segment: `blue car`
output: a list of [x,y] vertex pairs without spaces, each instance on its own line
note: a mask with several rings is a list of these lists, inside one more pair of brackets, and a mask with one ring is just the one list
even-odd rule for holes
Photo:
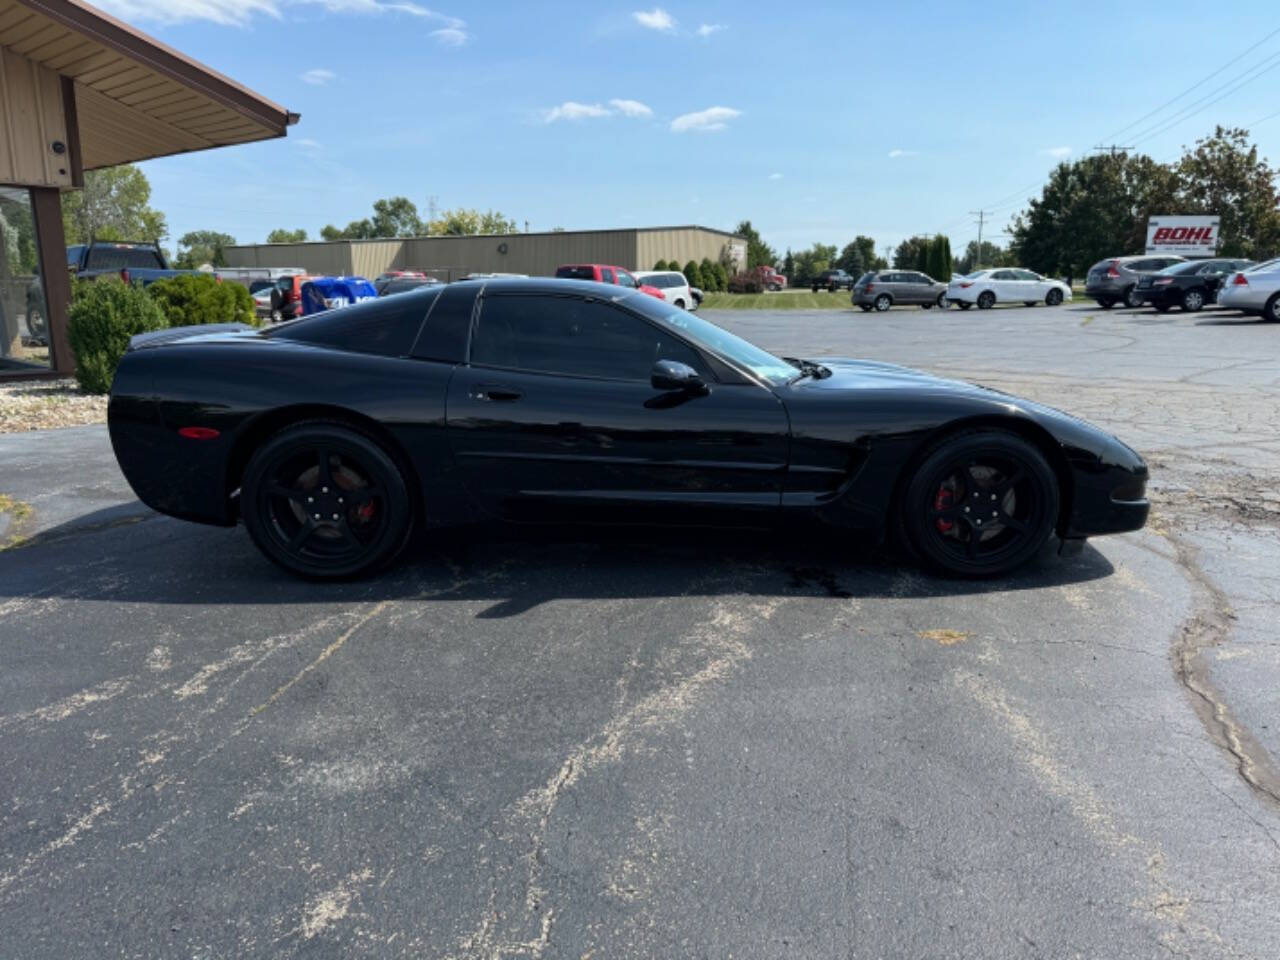
[[302,315],[311,315],[331,309],[344,307],[367,300],[377,299],[377,291],[370,281],[362,277],[332,277],[323,276],[311,278],[301,286]]

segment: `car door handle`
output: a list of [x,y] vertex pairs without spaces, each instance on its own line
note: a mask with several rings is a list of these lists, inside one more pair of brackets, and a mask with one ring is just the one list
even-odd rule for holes
[[472,398],[480,400],[502,402],[510,402],[518,400],[522,397],[522,392],[507,386],[487,384],[478,386],[472,393]]

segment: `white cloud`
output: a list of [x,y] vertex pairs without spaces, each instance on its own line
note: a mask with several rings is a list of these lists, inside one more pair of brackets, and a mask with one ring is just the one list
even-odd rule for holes
[[610,105],[625,116],[636,118],[652,116],[653,110],[641,101],[614,98],[609,101]]
[[632,13],[633,19],[641,25],[647,28],[660,31],[670,31],[674,29],[676,21],[666,10],[656,6],[652,11],[636,11]]
[[611,111],[599,104],[584,104],[572,101],[566,101],[565,103],[545,111],[543,115],[544,121],[549,124],[561,119],[573,120],[611,116]]
[[205,21],[228,26],[245,26],[258,16],[281,20],[290,7],[318,7],[330,13],[352,15],[379,15],[389,13],[401,13],[441,23],[445,30],[465,33],[465,21],[423,6],[410,0],[97,0],[97,5],[114,15],[130,22],[147,22],[169,25],[192,21]]
[[325,85],[336,78],[336,74],[332,71],[326,69],[318,68],[309,70],[300,75],[300,79],[305,83],[310,85],[321,86]]
[[775,172],[776,173],[771,173],[767,178],[774,181],[783,179],[783,174]]
[[471,38],[470,34],[460,27],[451,26],[431,31],[430,35],[443,45],[458,47],[465,45]]
[[1069,146],[1060,146],[1042,149],[1039,153],[1056,158],[1064,158],[1069,156],[1073,153],[1073,149]]
[[722,31],[727,28],[721,24],[704,24],[699,25],[696,34],[700,37],[708,37],[718,32]]
[[308,149],[318,149],[322,146],[318,141],[308,138],[297,138],[290,141],[300,147]]
[[705,110],[684,114],[675,118],[671,123],[670,128],[672,132],[680,133],[685,132],[707,132],[723,130],[727,128],[727,121],[741,116],[741,111],[732,108],[716,106]]
[[918,151],[896,148],[888,152],[888,158],[895,158],[918,155]]

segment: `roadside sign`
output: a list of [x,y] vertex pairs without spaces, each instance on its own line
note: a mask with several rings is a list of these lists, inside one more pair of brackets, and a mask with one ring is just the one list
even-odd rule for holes
[[1158,216],[1149,219],[1145,253],[1171,253],[1186,256],[1212,256],[1218,251],[1220,216]]

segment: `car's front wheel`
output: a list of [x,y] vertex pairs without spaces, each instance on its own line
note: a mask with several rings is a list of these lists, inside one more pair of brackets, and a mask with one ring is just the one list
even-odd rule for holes
[[1125,291],[1123,295],[1124,302],[1129,308],[1134,309],[1141,307],[1143,302],[1135,286],[1130,286]]
[[1280,322],[1280,292],[1271,297],[1264,308],[1262,315],[1262,319],[1274,322]]
[[1205,298],[1203,292],[1197,289],[1187,290],[1183,296],[1182,301],[1182,309],[1186,312],[1198,312],[1205,306]]
[[938,296],[935,302],[939,308],[945,310],[949,308],[950,302],[945,293]]
[[877,312],[884,312],[889,310],[892,304],[892,299],[886,294],[880,294],[873,303]]
[[908,548],[927,565],[951,574],[972,577],[1001,575],[1023,564],[1041,550],[1054,529],[1059,510],[1060,492],[1055,473],[1037,448],[1017,435],[998,430],[969,430],[941,440],[926,452],[902,495],[902,527]]
[[991,309],[994,305],[996,301],[995,295],[990,291],[983,291],[977,299],[977,306],[983,310]]
[[1046,305],[1053,307],[1060,305],[1063,301],[1063,294],[1061,290],[1054,288],[1047,292],[1045,301]]
[[323,580],[345,579],[370,573],[390,562],[407,544],[413,525],[413,508],[404,473],[393,457],[373,438],[349,426],[334,422],[308,421],[276,433],[251,456],[241,484],[241,513],[252,540],[267,557],[290,572],[304,577]]

